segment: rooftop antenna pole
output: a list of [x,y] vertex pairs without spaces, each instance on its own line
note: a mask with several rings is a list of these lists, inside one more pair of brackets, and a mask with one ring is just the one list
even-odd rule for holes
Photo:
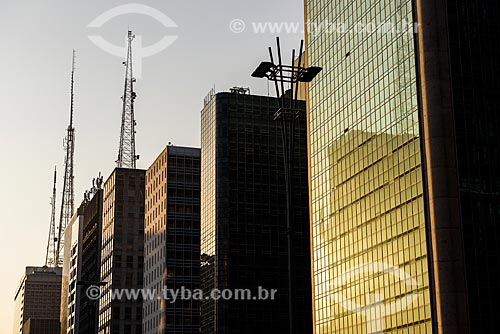
[[127,38],[128,42],[126,61],[123,62],[126,68],[125,74],[124,93],[122,97],[123,102],[121,128],[119,149],[118,158],[116,161],[118,168],[125,168],[136,169],[136,162],[140,156],[136,154],[135,141],[135,128],[136,124],[134,112],[134,101],[136,97],[136,94],[133,89],[133,83],[137,80],[133,77],[132,64],[132,42],[135,37],[129,29]]
[[56,193],[57,171],[55,166],[54,171],[53,188],[51,200],[50,204],[51,206],[51,218],[50,222],[48,242],[46,255],[45,266],[54,267],[57,265],[56,256],[57,242],[55,221],[56,219]]
[[[304,42],[305,41],[301,40],[299,54],[298,60],[297,69],[303,68],[302,65],[302,59],[304,46]],[[299,87],[299,80],[296,80],[295,84],[296,84],[294,100],[293,99],[294,106],[293,104],[293,109],[295,109],[297,108],[297,104]],[[298,76],[299,72],[296,72],[295,75]],[[293,80],[291,84],[293,88]]]
[[70,101],[70,119],[66,137],[64,141],[64,146],[66,154],[65,159],[65,166],[63,184],[63,189],[59,224],[57,241],[56,258],[55,266],[62,266],[64,249],[64,235],[66,228],[70,221],[74,213],[74,136],[75,130],[73,126],[74,106],[74,78],[76,53],[73,49],[71,78]]
[[[275,86],[275,90],[278,102],[278,109],[281,109],[282,107],[281,100],[280,96],[281,98],[282,92],[281,94],[279,88],[278,84],[278,80],[276,78],[276,73],[274,72],[269,74],[275,79],[270,79],[268,80],[274,81]],[[274,63],[274,60],[272,48],[270,46],[268,49],[271,63],[275,64]]]
[[285,107],[284,101],[285,97],[284,95],[285,93],[283,75],[283,68],[282,63],[281,48],[280,41],[279,37],[276,38],[277,44],[278,61],[279,81],[281,85],[281,97],[277,97],[282,99],[282,107]]

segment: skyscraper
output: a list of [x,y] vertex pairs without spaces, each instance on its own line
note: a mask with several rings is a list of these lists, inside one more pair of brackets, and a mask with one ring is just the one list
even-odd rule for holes
[[500,167],[498,99],[500,67],[497,60],[500,52],[496,37],[500,29],[498,1],[461,2],[438,0],[367,1],[306,0],[307,48],[309,64],[325,68],[310,86],[308,103],[310,158],[311,207],[315,333],[320,334],[349,332],[406,331],[417,333],[452,333],[489,332],[495,323],[495,294],[500,288],[498,239],[500,228],[497,223],[500,206],[500,177],[494,171]]
[[[201,219],[201,282],[204,295],[208,296],[213,289],[223,290],[248,289],[255,295],[259,288],[277,290],[276,298],[263,300],[247,299],[204,299],[201,306],[201,332],[222,334],[239,333],[279,333],[288,331],[288,270],[286,220],[286,204],[283,154],[280,124],[272,118],[278,107],[276,98],[246,94],[240,89],[235,89],[230,93],[209,94],[202,112]],[[294,179],[294,225],[292,229],[294,304],[297,305],[294,320],[297,333],[310,333],[312,328],[310,290],[310,268],[306,141],[305,134],[306,122],[303,116],[297,121]],[[300,100],[299,107],[305,109],[305,103]]]
[[102,236],[103,202],[103,191],[100,187],[101,178],[98,178],[96,184],[91,191],[86,193],[85,205],[83,209],[81,260],[80,286],[83,292],[80,297],[79,334],[95,334],[97,331],[98,307],[98,301],[90,299],[85,292],[91,285],[99,285],[100,281],[101,255]]
[[88,288],[94,285],[98,286],[100,281],[100,262],[102,215],[102,178],[98,178],[90,191],[85,192],[84,199],[69,223],[65,231],[65,243],[62,273],[61,306],[61,333],[73,334],[96,333],[97,327],[97,300],[89,299],[86,292]]
[[[144,232],[145,250],[144,288],[161,296],[165,296],[163,289],[180,292],[182,288],[192,291],[199,288],[200,256],[200,149],[174,146],[167,146],[146,172],[145,230]],[[189,334],[199,333],[199,320],[200,314],[199,301],[193,299],[189,300],[178,300],[157,299],[145,300],[144,304],[143,333],[148,334],[184,333]]]
[[81,292],[80,288],[77,284],[80,280],[81,271],[82,265],[81,261],[82,249],[82,227],[83,219],[82,210],[84,203],[77,210],[70,220],[65,230],[64,237],[64,252],[62,272],[61,305],[60,322],[61,320],[61,333],[74,334],[79,332],[79,318],[80,312]]
[[103,205],[102,238],[100,283],[105,284],[102,295],[99,300],[99,319],[98,328],[100,334],[111,334],[126,333],[137,334],[142,333],[142,298],[112,298],[110,289],[133,289],[137,290],[143,288],[144,246],[144,206],[145,170],[116,168],[105,183],[103,191]]
[[22,277],[14,297],[15,309],[13,332],[15,334],[23,333],[23,330],[36,333],[35,329],[42,330],[49,330],[54,333],[59,333],[59,323],[61,296],[61,268],[41,267],[27,267]]

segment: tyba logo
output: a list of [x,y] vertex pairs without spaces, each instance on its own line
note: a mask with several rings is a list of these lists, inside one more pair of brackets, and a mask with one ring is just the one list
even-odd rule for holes
[[[115,7],[103,13],[97,17],[88,24],[88,28],[99,28],[112,19],[123,15],[132,14],[140,14],[148,16],[155,19],[167,28],[176,28],[177,24],[169,17],[157,9],[141,4],[135,4],[131,3]],[[177,40],[178,36],[165,35],[161,40],[152,45],[144,47],[142,45],[142,39],[140,35],[136,35],[134,41],[134,67],[135,77],[140,78],[142,73],[142,63],[143,59],[159,53],[169,47]],[[126,56],[127,46],[119,46],[111,43],[99,35],[89,35],[88,37],[97,47],[110,54],[120,57]]]

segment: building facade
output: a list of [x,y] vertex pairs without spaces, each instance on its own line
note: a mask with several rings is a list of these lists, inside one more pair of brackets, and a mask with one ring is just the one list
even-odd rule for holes
[[[306,41],[309,65],[324,67],[322,73],[310,84],[308,100],[314,312],[315,334],[355,332],[426,333],[461,333],[488,331],[494,324],[494,292],[500,289],[500,280],[494,279],[500,269],[496,244],[500,229],[496,223],[500,206],[500,185],[498,173],[493,172],[499,163],[499,101],[494,96],[499,88],[499,47],[495,37],[499,30],[499,3],[492,1],[458,2],[439,0],[367,1],[305,0],[307,28]],[[342,30],[326,31],[324,23],[343,23]]]
[[[199,288],[200,256],[200,149],[174,146],[167,146],[146,172],[145,231],[145,255],[144,288],[161,296],[165,296],[164,289],[179,291],[183,288],[192,291]],[[143,333],[148,334],[182,333],[189,334],[199,333],[199,322],[200,312],[198,300],[169,300],[165,298],[155,299],[144,300]]]
[[59,320],[55,319],[36,319],[30,318],[24,323],[23,330],[22,334],[50,334],[59,333],[60,324]]
[[100,283],[105,285],[102,290],[102,294],[99,300],[98,334],[115,334],[124,333],[137,334],[142,333],[142,296],[135,298],[111,298],[111,289],[143,289],[144,245],[144,206],[145,170],[116,168],[104,184],[103,195],[103,211]]
[[[103,207],[103,190],[96,187],[87,194],[88,197],[83,208],[82,236],[81,245],[81,263],[80,286],[84,291],[93,285],[99,285],[100,281],[101,255],[102,237],[101,233],[102,229]],[[98,307],[98,301],[89,298],[85,292],[80,294],[79,334],[93,334],[97,333]]]
[[79,320],[81,296],[82,296],[80,287],[77,283],[80,281],[81,269],[82,265],[81,261],[82,249],[82,229],[83,217],[82,212],[83,204],[77,210],[66,227],[64,235],[64,254],[62,272],[61,301],[61,314],[60,318],[61,326],[61,333],[74,334],[79,332]]
[[27,267],[16,291],[14,299],[15,308],[13,330],[13,334],[22,334],[24,329],[28,330],[32,328],[48,328],[53,333],[59,333],[59,323],[61,299],[61,284],[62,272],[61,268],[39,267]]
[[[224,290],[247,289],[254,295],[250,298],[230,299],[203,299],[201,307],[201,333],[282,333],[289,327],[288,303],[288,258],[286,224],[286,204],[283,154],[280,124],[272,118],[277,109],[277,98],[233,93],[219,93],[208,97],[201,114],[202,121],[201,208],[201,280],[204,296],[208,296],[214,289]],[[298,333],[312,333],[311,308],[307,174],[306,129],[305,116],[297,121],[295,160],[293,179],[294,224],[292,228],[293,292],[295,308],[294,325]],[[259,287],[266,289],[277,289],[275,299],[255,299]],[[299,107],[305,110],[305,103],[300,100]]]

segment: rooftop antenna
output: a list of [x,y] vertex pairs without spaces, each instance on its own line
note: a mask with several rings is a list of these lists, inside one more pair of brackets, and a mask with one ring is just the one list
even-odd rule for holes
[[64,172],[63,189],[59,224],[58,229],[56,256],[56,261],[55,266],[62,266],[63,262],[64,244],[64,235],[66,228],[70,221],[74,213],[74,136],[75,130],[73,126],[74,106],[74,78],[76,53],[73,49],[71,77],[70,100],[70,119],[66,137],[64,141],[64,148],[66,153],[65,158],[65,167]]
[[50,223],[48,240],[47,249],[46,253],[45,266],[52,267],[57,266],[57,242],[55,221],[56,219],[56,190],[57,174],[57,170],[55,166],[54,171],[53,186],[52,195],[50,203],[51,207],[51,216]]
[[124,93],[122,97],[123,102],[121,128],[119,148],[118,158],[116,161],[118,168],[125,168],[136,169],[136,162],[140,156],[136,154],[135,141],[135,128],[136,124],[134,113],[134,101],[136,97],[136,94],[133,89],[133,83],[137,80],[133,77],[132,62],[132,42],[135,37],[132,32],[133,31],[128,30],[128,43],[126,59],[123,63],[126,68],[125,74]]

